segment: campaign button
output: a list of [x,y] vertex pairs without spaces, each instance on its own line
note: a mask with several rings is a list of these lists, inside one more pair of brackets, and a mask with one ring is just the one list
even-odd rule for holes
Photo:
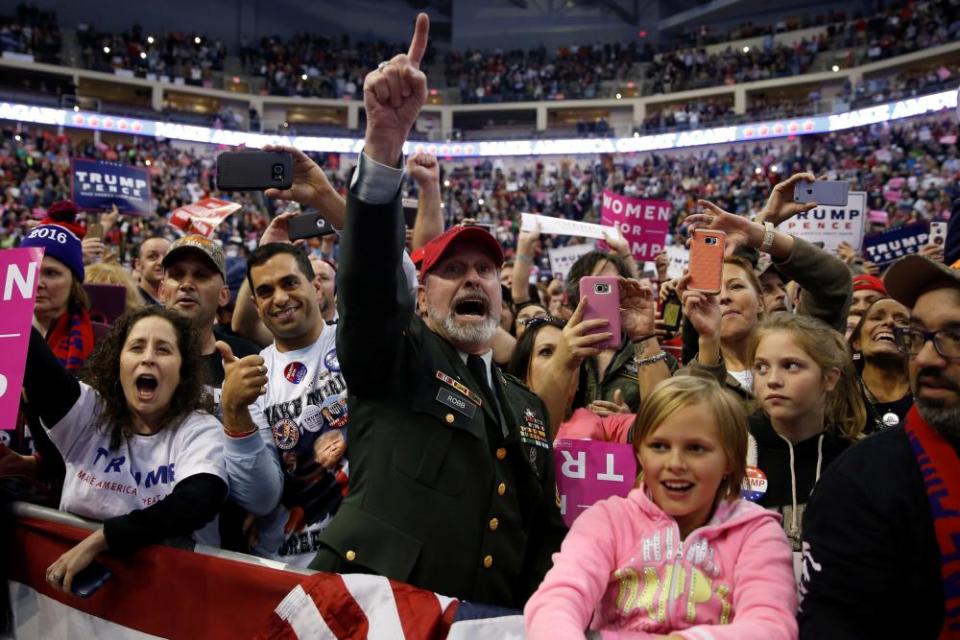
[[272,428],[272,435],[277,447],[281,450],[286,451],[294,448],[300,440],[300,430],[296,422],[290,419],[284,418],[277,422]]
[[300,424],[304,430],[313,433],[319,432],[323,426],[325,421],[320,407],[313,405],[307,405],[303,410],[300,419]]
[[765,494],[768,487],[768,483],[765,473],[758,468],[753,466],[748,466],[741,487],[741,498],[757,503]]
[[284,377],[290,382],[294,384],[298,384],[306,377],[307,371],[307,366],[299,362],[292,362],[284,368]]

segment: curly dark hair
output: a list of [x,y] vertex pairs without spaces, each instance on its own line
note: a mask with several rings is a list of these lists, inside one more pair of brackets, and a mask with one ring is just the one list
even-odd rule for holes
[[199,338],[187,320],[175,312],[159,306],[149,305],[126,313],[117,319],[106,337],[97,346],[85,365],[79,377],[98,392],[102,406],[99,428],[110,433],[110,450],[118,449],[123,438],[132,435],[132,415],[120,385],[120,356],[127,337],[132,329],[140,320],[150,317],[160,317],[169,322],[173,327],[177,337],[177,345],[181,356],[180,381],[162,421],[162,428],[178,425],[187,415],[198,409],[213,412],[212,399],[204,388],[205,369],[201,359]]

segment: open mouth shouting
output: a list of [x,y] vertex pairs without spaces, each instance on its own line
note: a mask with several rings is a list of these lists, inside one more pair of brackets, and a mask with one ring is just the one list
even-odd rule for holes
[[459,319],[464,320],[483,320],[487,318],[489,314],[489,302],[487,296],[481,292],[476,291],[472,291],[458,297],[454,302],[453,307],[454,315]]
[[159,384],[157,377],[153,374],[144,373],[139,375],[135,378],[135,383],[137,394],[137,399],[143,402],[150,402],[157,397],[157,391]]
[[881,343],[889,343],[896,347],[896,343],[894,334],[891,330],[883,329],[874,334],[873,339],[876,342]]

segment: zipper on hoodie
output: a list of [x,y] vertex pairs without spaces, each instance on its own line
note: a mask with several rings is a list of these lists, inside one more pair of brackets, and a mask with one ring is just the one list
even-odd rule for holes
[[667,601],[665,609],[665,618],[664,622],[668,625],[668,628],[673,628],[670,621],[675,598],[675,589],[677,577],[680,571],[683,558],[684,546],[684,542],[681,538],[679,531],[679,527],[674,520],[674,530],[676,534],[677,542],[677,548],[674,557],[674,564],[668,588]]

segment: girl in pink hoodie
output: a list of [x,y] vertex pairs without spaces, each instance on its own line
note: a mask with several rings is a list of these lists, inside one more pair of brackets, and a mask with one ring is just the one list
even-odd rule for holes
[[644,401],[634,427],[634,448],[643,471],[639,485],[626,498],[612,497],[593,505],[576,519],[542,584],[526,605],[524,615],[529,639],[560,640],[589,637],[635,639],[657,638],[767,640],[797,638],[797,599],[790,547],[776,514],[738,497],[745,472],[747,445],[746,416],[741,403],[712,380],[682,375],[665,381]]

